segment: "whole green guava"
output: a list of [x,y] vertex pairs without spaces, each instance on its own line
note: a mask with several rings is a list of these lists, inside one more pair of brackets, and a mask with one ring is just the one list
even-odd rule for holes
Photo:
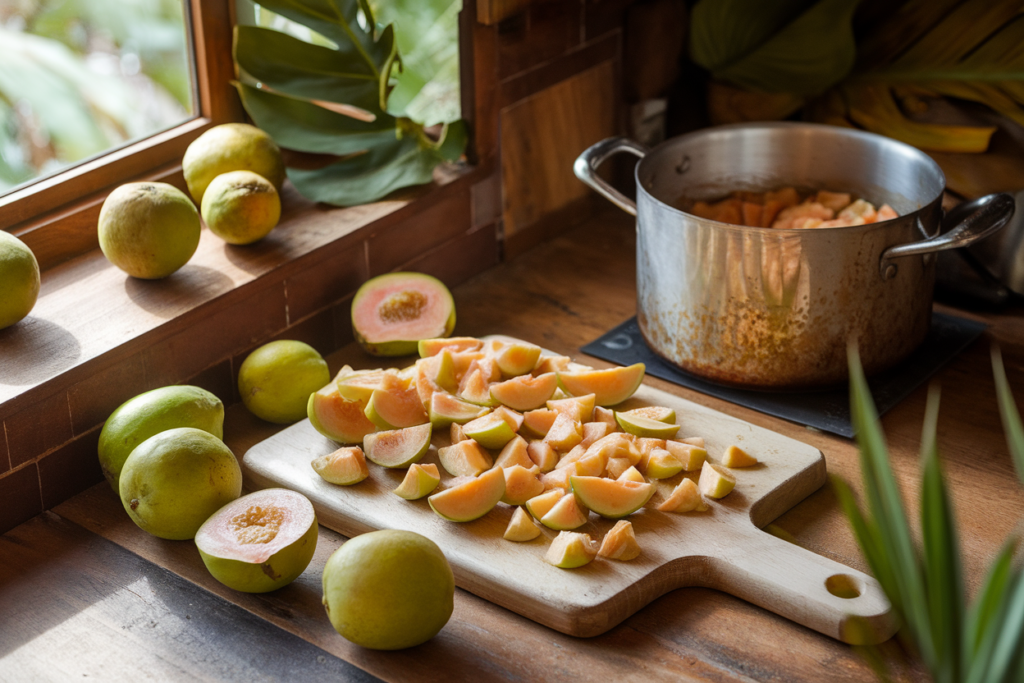
[[439,547],[431,540],[417,533],[398,530],[382,530],[357,536],[340,547],[328,560],[323,571],[323,602],[335,631],[352,642],[371,649],[392,650],[407,648],[423,643],[438,633],[449,620],[453,611],[454,578],[450,565]]
[[10,326],[25,318],[35,305],[40,288],[40,272],[37,260],[27,245],[12,234],[0,230],[0,330]]
[[173,540],[191,540],[203,523],[220,508],[240,496],[242,484],[242,474],[237,460],[231,451],[220,439],[200,429],[184,427],[163,431],[149,438],[134,449],[125,462],[119,480],[119,489],[122,502],[131,519],[142,529],[158,537]]
[[120,474],[124,463],[135,447],[147,439],[165,430],[182,427],[199,428],[222,440],[223,436],[224,405],[217,396],[199,387],[185,385],[163,387],[146,392],[126,401],[109,416],[100,433],[98,445],[98,456],[103,474],[114,490],[118,492]]
[[109,194],[102,206],[98,223],[98,236],[101,249],[110,262],[133,277],[144,279],[160,279],[170,275],[185,265],[195,252],[200,241],[201,225],[197,209],[183,192],[166,183],[142,182],[122,185]]
[[281,211],[281,204],[277,190],[268,180],[250,171],[234,171],[217,176],[209,185],[202,199],[201,214],[211,232],[230,244],[243,245],[255,242],[266,236],[279,222]]
[[270,422],[285,424],[295,422],[306,417],[309,396],[329,383],[331,378],[327,364],[316,350],[302,342],[291,340],[278,340],[255,349],[243,362],[239,371],[238,384],[240,395],[244,404],[254,415]]
[[280,191],[285,177],[285,168],[279,147],[269,135],[257,127],[242,123],[227,123],[210,128],[188,146],[181,164],[189,191],[197,205],[202,205],[205,193],[211,182],[219,175],[233,171],[246,170],[256,173],[268,180]]

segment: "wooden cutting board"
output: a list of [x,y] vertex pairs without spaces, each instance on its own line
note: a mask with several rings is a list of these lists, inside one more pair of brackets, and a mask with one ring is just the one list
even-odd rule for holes
[[[566,571],[547,564],[542,557],[557,532],[544,528],[541,537],[526,543],[512,543],[501,538],[515,508],[501,504],[481,519],[467,523],[452,523],[437,516],[425,500],[407,501],[392,493],[404,477],[405,470],[389,470],[370,464],[370,478],[347,488],[326,483],[312,469],[310,461],[339,447],[303,420],[251,448],[242,459],[248,488],[283,487],[303,493],[312,501],[320,523],[349,537],[377,529],[404,529],[421,533],[437,543],[450,561],[459,587],[566,634],[587,637],[604,633],[658,597],[679,587],[704,586],[727,592],[832,637],[851,643],[876,643],[888,639],[896,631],[889,604],[877,582],[869,576],[760,530],[826,482],[826,467],[822,453],[811,446],[644,385],[620,410],[652,404],[674,408],[682,437],[704,436],[710,458],[715,462],[729,445],[736,444],[760,459],[761,465],[735,470],[737,481],[734,491],[704,512],[664,513],[654,509],[684,476],[696,477],[698,473],[682,474],[659,483],[659,490],[647,507],[629,517],[643,554],[629,563],[599,559],[581,568]],[[589,522],[578,530],[599,541],[615,522],[590,514]],[[437,463],[443,482],[448,479],[433,447],[423,461]],[[434,434],[434,447],[449,445],[446,431]]]

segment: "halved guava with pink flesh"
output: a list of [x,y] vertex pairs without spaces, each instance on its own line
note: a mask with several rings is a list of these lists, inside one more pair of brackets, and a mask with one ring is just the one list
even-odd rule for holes
[[365,436],[363,446],[366,458],[383,467],[390,468],[404,468],[420,460],[429,449],[432,431],[429,422],[421,425],[395,430],[376,432]]
[[195,541],[204,562],[213,577],[226,586],[243,592],[258,593],[271,591],[286,585],[301,575],[313,557],[318,537],[318,525],[312,504],[302,495],[289,490],[276,488],[262,490],[236,499],[213,514],[197,531]]
[[494,508],[505,492],[505,477],[502,468],[495,468],[485,472],[478,477],[469,479],[428,498],[428,502],[433,510],[440,516],[450,521],[466,522],[478,519]]
[[570,480],[573,492],[586,507],[604,517],[614,519],[624,517],[641,508],[651,497],[656,489],[653,484],[622,480],[607,479],[595,476],[573,476]]
[[331,383],[311,395],[307,405],[307,413],[311,423],[315,429],[327,438],[342,444],[352,444],[361,443],[365,435],[376,431],[376,426],[364,415],[365,403],[347,400],[340,395],[336,383]]
[[602,370],[566,371],[557,373],[559,384],[566,392],[573,396],[595,394],[595,404],[602,406],[616,405],[632,396],[641,384],[645,374],[645,366],[642,362],[626,367],[620,367]]
[[557,386],[557,375],[553,373],[546,373],[536,377],[529,375],[522,375],[490,386],[491,397],[514,410],[527,411],[541,408],[554,393]]
[[448,288],[436,278],[420,273],[401,272],[386,274],[370,279],[361,286],[353,298],[351,313],[354,337],[369,354],[383,356],[398,356],[418,353],[418,341],[449,336],[454,328],[456,319],[454,301]]

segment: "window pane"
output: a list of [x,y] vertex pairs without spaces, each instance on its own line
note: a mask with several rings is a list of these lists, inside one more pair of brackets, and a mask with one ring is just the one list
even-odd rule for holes
[[197,110],[190,43],[183,0],[0,0],[0,196],[13,188],[189,120]]

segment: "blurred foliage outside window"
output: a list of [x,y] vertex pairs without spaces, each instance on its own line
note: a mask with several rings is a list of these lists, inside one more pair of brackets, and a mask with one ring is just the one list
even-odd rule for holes
[[196,110],[191,53],[183,0],[0,0],[0,196],[13,188],[172,127],[192,118]]

